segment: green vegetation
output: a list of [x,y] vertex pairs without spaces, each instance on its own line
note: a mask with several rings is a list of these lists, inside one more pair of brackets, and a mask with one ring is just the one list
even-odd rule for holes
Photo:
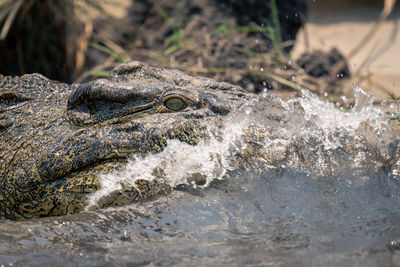
[[264,55],[261,53],[251,50],[245,49],[246,48],[237,47],[233,47],[234,51],[240,54],[247,55],[245,56],[252,57],[260,59],[269,64],[278,63],[275,61],[270,57],[268,57]]
[[106,78],[108,77],[110,72],[108,71],[87,71],[89,72],[85,72],[86,77],[87,76],[91,76],[97,78]]
[[192,45],[194,43],[189,42],[185,36],[183,28],[183,18],[179,9],[177,9],[177,19],[174,21],[169,17],[165,11],[165,10],[158,6],[157,10],[160,15],[170,28],[172,32],[172,34],[167,37],[164,41],[164,43],[167,47],[163,52],[164,55],[169,55],[174,53],[175,52],[188,45]]
[[[193,4],[183,1],[172,0],[158,3],[154,2],[150,11],[143,19],[147,22],[136,25],[127,25],[125,20],[106,20],[113,17],[107,13],[104,3],[113,1],[85,0],[76,1],[70,0],[0,0],[0,35],[5,37],[8,44],[4,49],[0,46],[0,55],[4,68],[14,64],[16,70],[12,70],[14,75],[32,72],[39,72],[50,78],[68,82],[81,82],[96,78],[108,76],[108,70],[120,63],[133,59],[144,60],[152,64],[168,66],[182,69],[194,75],[206,75],[218,80],[224,80],[244,86],[251,90],[260,90],[268,84],[275,88],[282,88],[298,91],[299,85],[316,92],[326,87],[322,79],[310,77],[294,62],[290,62],[282,47],[281,28],[276,0],[269,0],[269,20],[263,25],[252,24],[239,26],[231,16],[222,14],[216,18],[206,18],[201,11],[204,7],[199,7],[199,11],[193,11]],[[104,30],[95,28],[93,12],[107,14],[98,19],[109,26]],[[12,53],[2,55],[1,50],[6,51],[10,47],[18,47]],[[96,57],[99,53],[87,53],[87,49],[101,51],[101,57]],[[106,34],[110,29],[120,31],[113,35]],[[110,40],[110,36],[116,36],[116,40]],[[9,74],[2,70],[0,65],[0,73]],[[122,34],[127,37],[118,39]]]
[[[400,96],[396,97],[393,93],[389,93],[389,100],[395,101],[393,102],[396,103],[397,107],[397,110],[400,111]],[[394,117],[388,118],[393,121],[397,121],[399,124],[400,127],[400,115]]]
[[[215,30],[214,34],[221,36],[227,36],[231,31],[238,32],[250,33],[257,32],[267,32],[270,39],[275,52],[281,62],[286,62],[287,60],[282,51],[281,46],[282,41],[281,36],[281,31],[277,5],[275,0],[270,0],[271,10],[271,21],[265,26],[249,25],[251,26],[238,26],[234,27],[227,22],[222,24]],[[259,57],[256,52],[246,53],[247,55]],[[242,50],[238,53],[243,52]]]
[[120,63],[123,63],[127,61],[127,60],[124,59],[124,57],[111,49],[103,45],[96,43],[90,42],[89,45],[90,46],[99,50],[107,54],[112,57]]
[[272,26],[267,28],[269,29],[270,36],[274,49],[281,61],[285,61],[281,48],[282,39],[281,38],[281,31],[278,13],[278,9],[276,4],[276,0],[270,0],[271,8],[272,22]]

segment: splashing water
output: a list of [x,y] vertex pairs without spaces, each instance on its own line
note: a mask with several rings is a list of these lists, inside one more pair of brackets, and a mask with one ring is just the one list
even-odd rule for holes
[[[191,184],[190,176],[199,175],[206,179],[203,185],[192,184],[200,194],[176,190],[167,195],[151,201],[54,218],[41,218],[28,221],[0,223],[0,262],[15,265],[23,265],[33,260],[39,265],[114,265],[245,266],[399,266],[400,254],[395,248],[400,242],[400,160],[399,136],[397,128],[392,128],[385,113],[372,105],[374,99],[358,87],[354,87],[355,103],[352,109],[345,112],[305,90],[302,97],[284,101],[268,92],[228,116],[222,129],[210,126],[209,137],[193,146],[170,139],[166,148],[160,153],[130,159],[126,169],[100,177],[101,189],[92,195],[90,204],[95,205],[97,200],[126,185],[134,186],[137,179],[159,180],[172,188],[181,184]],[[395,244],[389,250],[387,244]]]
[[306,121],[312,121],[327,133],[332,130],[341,128],[353,130],[356,130],[362,122],[370,123],[375,130],[379,130],[381,128],[390,128],[381,110],[373,107],[373,97],[355,85],[354,90],[355,103],[352,110],[348,112],[343,112],[332,105],[334,104],[327,101],[322,101],[315,95],[306,90],[302,90],[302,98],[289,101],[294,103],[299,102],[304,110]]
[[[264,171],[277,168],[277,161],[281,167],[287,167],[294,171],[301,171],[310,176],[317,176],[335,173],[335,169],[352,168],[359,168],[367,163],[382,166],[383,162],[369,160],[367,153],[372,150],[379,150],[380,157],[388,157],[388,150],[392,143],[388,144],[388,139],[396,137],[383,112],[378,108],[373,107],[373,97],[364,92],[361,88],[354,86],[355,105],[350,112],[344,112],[338,109],[330,102],[322,101],[315,95],[306,90],[302,90],[302,97],[283,102],[280,98],[265,94],[251,101],[240,110],[235,111],[228,117],[222,130],[215,130],[210,125],[209,134],[210,138],[200,141],[198,145],[194,146],[175,140],[169,140],[165,150],[157,154],[151,154],[145,157],[135,156],[130,160],[126,169],[101,176],[100,181],[101,189],[92,195],[89,205],[95,205],[98,199],[116,190],[122,190],[122,184],[136,187],[136,179],[145,179],[151,181],[155,179],[167,184],[172,188],[181,184],[188,184],[188,178],[198,174],[205,178],[205,183],[202,188],[206,187],[214,180],[221,180],[227,172],[238,168],[238,157],[244,157],[248,149],[249,137],[249,131],[257,131],[256,140],[250,140],[251,144],[257,141],[260,158],[251,160],[259,161]],[[342,166],[344,153],[347,156],[348,166]],[[303,147],[304,152],[294,151],[293,148]],[[155,170],[161,170],[162,176],[155,174]],[[335,155],[338,150],[342,150],[340,155]],[[193,181],[192,185],[197,187]]]
[[[145,179],[151,181],[155,179],[167,184],[172,188],[180,184],[188,184],[187,178],[193,175],[198,174],[206,178],[205,184],[201,186],[206,188],[213,179],[222,179],[228,170],[233,170],[231,164],[235,157],[235,152],[241,150],[244,145],[241,141],[240,138],[248,124],[248,120],[234,121],[229,117],[230,121],[223,131],[221,139],[215,137],[210,127],[209,133],[211,137],[207,140],[202,140],[195,146],[190,145],[176,140],[168,140],[167,146],[162,152],[155,154],[151,154],[145,157],[135,156],[129,160],[128,165],[126,169],[109,174],[100,176],[100,189],[92,195],[89,206],[95,205],[97,200],[106,195],[114,191],[121,190],[123,184],[129,185],[137,189],[136,181],[139,179]],[[155,174],[154,170],[162,170],[162,178]]]

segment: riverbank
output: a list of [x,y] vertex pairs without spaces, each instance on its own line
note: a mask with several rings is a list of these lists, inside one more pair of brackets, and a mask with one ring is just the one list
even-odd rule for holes
[[[373,1],[351,1],[350,5],[348,1],[310,1],[310,6],[309,21],[304,28],[299,32],[295,47],[292,54],[295,59],[302,53],[307,50],[319,49],[326,51],[335,46],[344,55],[348,61],[350,70],[353,76],[344,87],[344,93],[349,95],[352,91],[351,84],[355,84],[367,91],[375,97],[375,102],[380,102],[388,98],[389,93],[400,95],[400,23],[400,9],[398,4],[387,20],[382,22],[378,29],[367,43],[362,43],[363,39],[377,21],[383,7],[383,1]],[[351,51],[356,48],[354,53]]]

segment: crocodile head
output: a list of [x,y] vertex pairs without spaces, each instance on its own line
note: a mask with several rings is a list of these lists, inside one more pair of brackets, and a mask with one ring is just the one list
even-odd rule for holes
[[[80,211],[87,203],[89,194],[99,189],[98,175],[124,168],[130,155],[135,154],[144,155],[161,151],[166,147],[168,139],[176,139],[194,145],[207,135],[207,124],[219,125],[232,109],[243,104],[249,98],[240,88],[226,83],[220,83],[206,78],[192,77],[173,69],[160,68],[137,62],[130,62],[114,68],[111,72],[109,80],[101,79],[89,83],[68,85],[53,82],[37,74],[13,78],[0,75],[0,217],[9,219],[28,218],[36,216],[61,215]],[[125,187],[124,191],[111,196],[98,206],[119,204],[144,199],[168,190],[167,186],[154,182],[138,179],[136,187]]]

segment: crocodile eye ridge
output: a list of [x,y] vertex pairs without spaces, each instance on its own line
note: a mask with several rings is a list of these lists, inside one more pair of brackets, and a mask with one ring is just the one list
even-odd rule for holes
[[186,104],[184,100],[178,97],[172,97],[168,99],[164,102],[164,103],[167,108],[174,111],[179,111],[185,108]]

